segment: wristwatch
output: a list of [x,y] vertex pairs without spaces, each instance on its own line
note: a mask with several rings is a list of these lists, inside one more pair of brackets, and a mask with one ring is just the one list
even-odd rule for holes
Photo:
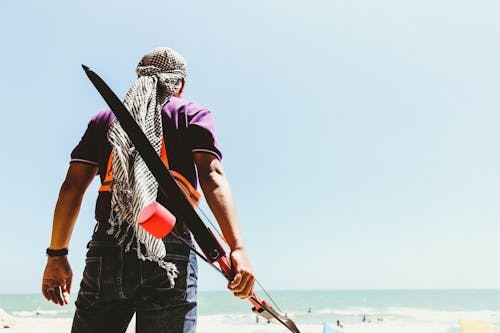
[[64,256],[68,254],[68,248],[65,248],[56,250],[49,248],[47,248],[46,251],[46,253],[49,257]]

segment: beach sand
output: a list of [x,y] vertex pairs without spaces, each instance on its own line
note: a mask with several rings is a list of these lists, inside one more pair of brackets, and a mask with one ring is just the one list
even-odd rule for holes
[[[12,317],[14,325],[10,328],[0,328],[0,333],[69,333],[71,330],[72,319],[68,318],[18,318]],[[209,316],[199,318],[197,330],[197,333],[286,333],[290,331],[278,324],[267,324],[263,323],[257,324],[245,324],[239,325],[219,323],[214,325],[213,320]],[[397,325],[385,324],[367,324],[345,325],[345,331],[349,333],[396,333],[408,332],[407,327],[404,328]],[[322,325],[302,325],[298,323],[301,333],[322,333]],[[429,333],[434,332],[433,328],[429,326],[414,327],[411,333]],[[132,324],[127,331],[127,333],[133,333]]]
[[[15,323],[17,324],[11,328],[3,329],[0,328],[0,332],[5,333],[70,333],[72,320],[67,318],[63,319],[24,318]],[[208,320],[200,320],[196,333],[285,333],[290,331],[278,325],[220,325],[214,326]],[[347,328],[346,332],[359,333],[377,333],[388,332],[382,327],[366,327],[361,330],[359,329]],[[301,333],[322,333],[322,325],[300,325]],[[130,329],[126,333],[131,333],[134,331]]]
[[[0,328],[0,332],[5,333],[67,333],[71,331],[72,319],[68,318],[20,318],[10,317],[8,321],[4,321]],[[1,329],[4,327],[4,323],[9,323],[7,324],[12,327]]]
[[[0,332],[5,333],[69,333],[71,330],[72,318],[19,318],[10,316],[2,322],[12,325],[9,329],[0,327]],[[210,316],[205,317],[199,317],[198,322],[197,333],[286,333],[290,331],[277,324],[267,324],[263,323],[257,324],[245,324],[239,325],[219,323],[214,325],[213,320]],[[354,325],[351,327],[346,327],[346,332],[355,333],[377,333],[398,332],[398,330],[388,330],[387,325]],[[322,325],[298,325],[302,333],[322,333]],[[133,320],[126,333],[133,333]]]
[[[20,317],[12,316],[0,309],[0,333],[69,333],[71,330],[72,318],[47,318],[43,313],[35,317]],[[223,315],[216,315],[212,316],[199,316],[197,328],[197,333],[288,333],[289,331],[281,325],[277,324],[268,324],[264,322],[255,323],[251,323],[247,320],[241,323],[235,323],[234,318],[232,319]],[[444,329],[430,322],[408,323],[403,321],[393,322],[384,322],[382,323],[366,323],[344,324],[344,329],[346,333],[461,333],[458,325]],[[323,329],[322,324],[304,324],[296,321],[301,333],[322,333]],[[126,333],[134,333],[134,325],[135,318],[133,318]],[[4,326],[9,326],[9,328],[4,328]],[[334,327],[333,323],[329,324]]]

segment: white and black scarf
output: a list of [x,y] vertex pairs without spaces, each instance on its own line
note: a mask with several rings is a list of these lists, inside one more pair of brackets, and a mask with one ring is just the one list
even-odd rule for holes
[[[134,147],[117,120],[114,120],[108,131],[108,139],[112,146],[113,150],[112,168],[114,176],[114,181],[111,198],[111,215],[109,221],[112,227],[108,232],[121,240],[129,239],[125,251],[129,251],[134,240],[136,241],[137,254],[139,259],[153,261],[166,270],[172,287],[177,274],[177,270],[174,264],[165,261],[166,251],[163,241],[154,237],[138,225],[137,221],[139,214],[144,207],[156,200],[158,191],[158,183]],[[182,85],[182,81],[186,75],[186,60],[173,49],[163,47],[150,50],[139,63],[136,70],[138,77],[128,92],[124,100],[124,104],[142,129],[153,147],[160,155],[163,133],[161,115],[161,111],[172,95],[178,93]],[[123,223],[127,223],[126,228],[119,228]],[[130,231],[134,233],[130,238]]]

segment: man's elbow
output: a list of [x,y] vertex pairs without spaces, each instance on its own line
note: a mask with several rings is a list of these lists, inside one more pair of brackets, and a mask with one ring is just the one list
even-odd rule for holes
[[213,191],[220,187],[223,183],[225,179],[225,174],[223,169],[219,167],[215,167],[210,170],[210,171],[203,174],[199,175],[199,178],[200,184],[204,192],[209,191]]

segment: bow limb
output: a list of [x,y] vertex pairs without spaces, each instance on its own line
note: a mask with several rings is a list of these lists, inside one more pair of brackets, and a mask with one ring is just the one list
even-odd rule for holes
[[[106,83],[94,72],[86,66],[82,65],[88,77],[109,106],[155,178],[158,182],[159,188],[169,199],[172,205],[172,212],[176,217],[184,220],[204,254],[204,256],[186,243],[199,256],[205,261],[223,274],[228,280],[232,280],[233,274],[231,263],[224,250],[209,228],[205,225],[184,193],[180,188],[171,172],[164,164],[135,120],[121,101]],[[293,321],[281,315],[271,307],[272,306],[254,293],[249,299],[253,306],[253,311],[268,320],[275,319],[294,333],[300,333]],[[220,266],[220,270],[215,266],[214,261]]]

